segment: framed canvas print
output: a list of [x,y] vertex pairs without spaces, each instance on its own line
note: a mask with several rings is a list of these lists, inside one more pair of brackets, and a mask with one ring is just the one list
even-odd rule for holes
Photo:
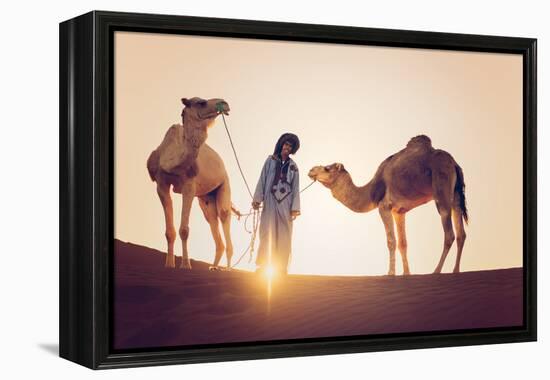
[[536,39],[470,35],[95,11],[60,24],[60,356],[91,368],[108,368],[528,341],[536,340]]

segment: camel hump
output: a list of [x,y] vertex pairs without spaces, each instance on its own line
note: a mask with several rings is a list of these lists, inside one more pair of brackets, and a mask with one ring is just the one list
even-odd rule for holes
[[185,128],[181,125],[176,124],[171,126],[166,133],[164,138],[157,150],[159,155],[159,165],[162,170],[169,173],[177,174],[177,169],[183,162],[189,153],[188,148],[185,144]]
[[184,127],[180,124],[173,124],[166,132],[162,142],[161,141],[161,145],[165,145],[174,142],[174,140],[181,141],[183,140],[185,133]]
[[432,148],[432,145],[431,140],[428,136],[424,135],[419,135],[410,139],[408,143],[407,142],[407,147],[421,147]]
[[157,150],[154,150],[150,155],[147,161],[147,167],[149,175],[152,181],[156,181],[156,176],[159,169],[159,154]]

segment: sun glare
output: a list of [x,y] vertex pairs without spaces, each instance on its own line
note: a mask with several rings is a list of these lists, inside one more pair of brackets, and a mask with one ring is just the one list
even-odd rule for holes
[[265,270],[265,272],[264,274],[269,283],[270,282],[272,281],[275,274],[275,270],[273,266],[272,265],[268,265]]
[[268,258],[268,262],[266,266],[264,274],[267,281],[267,312],[269,316],[271,309],[272,284],[272,283],[274,275],[274,268],[272,264],[272,260],[271,237],[271,233],[269,236],[269,245]]
[[267,281],[267,285],[266,289],[267,293],[267,314],[269,315],[271,312],[271,303],[272,289],[273,269],[271,265],[269,265],[266,269],[264,275]]

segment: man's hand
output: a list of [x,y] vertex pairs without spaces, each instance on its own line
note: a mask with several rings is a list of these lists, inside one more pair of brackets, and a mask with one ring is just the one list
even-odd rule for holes
[[291,213],[291,218],[293,221],[297,218],[296,217],[300,215],[300,211],[298,211],[292,210]]
[[252,207],[254,210],[258,210],[260,207],[260,202],[252,202]]

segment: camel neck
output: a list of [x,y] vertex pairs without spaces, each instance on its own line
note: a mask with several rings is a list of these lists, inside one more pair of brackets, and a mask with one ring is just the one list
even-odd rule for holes
[[367,212],[377,207],[377,205],[372,198],[372,186],[370,182],[363,186],[356,186],[348,172],[338,178],[331,190],[334,197],[351,210],[355,212]]
[[185,134],[185,140],[189,142],[191,146],[198,149],[207,139],[207,130],[206,126],[198,125],[194,125],[197,123],[192,123],[187,120],[183,123]]

